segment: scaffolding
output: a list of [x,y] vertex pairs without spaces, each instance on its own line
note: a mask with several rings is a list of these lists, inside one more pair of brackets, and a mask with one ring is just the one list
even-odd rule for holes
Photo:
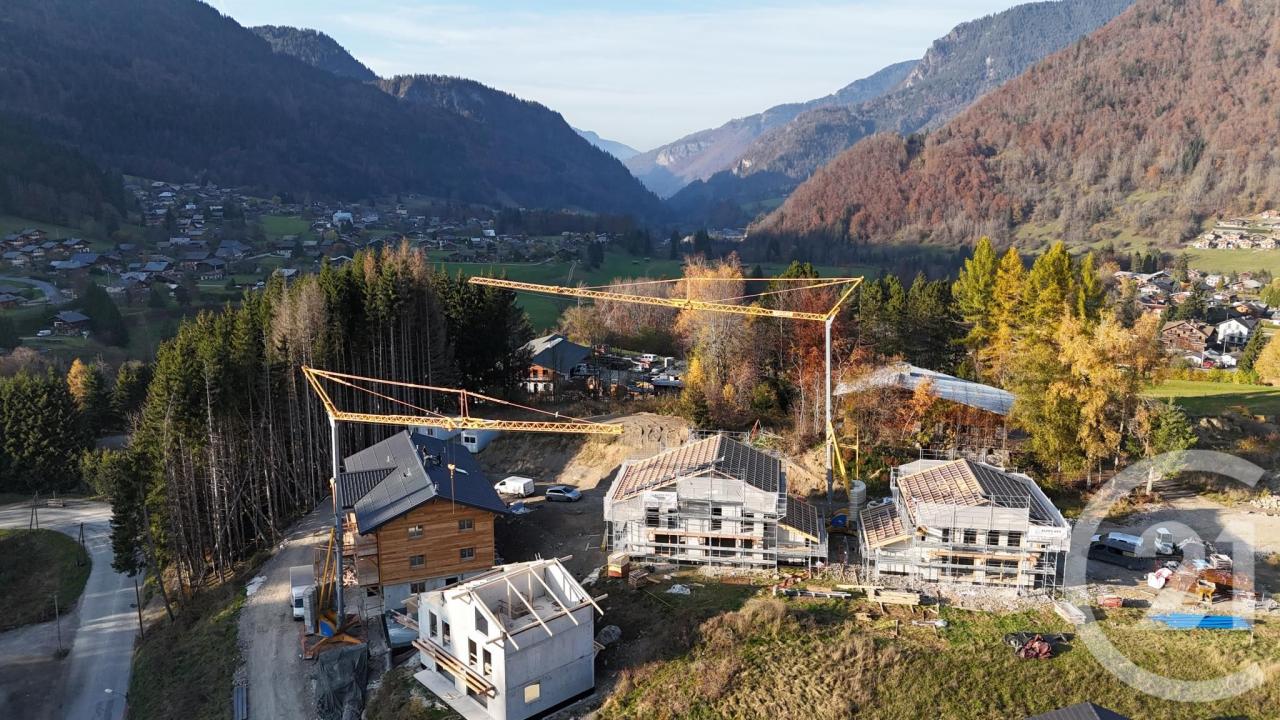
[[[629,553],[633,558],[684,565],[719,565],[747,569],[775,569],[779,563],[811,564],[826,557],[826,541],[820,514],[801,499],[787,497],[785,475],[781,470],[778,488],[768,491],[751,483],[746,472],[718,470],[716,460],[677,469],[654,485],[638,491],[621,490],[616,481],[605,500],[606,540],[609,549]],[[807,527],[797,528],[785,524],[789,514]],[[784,462],[770,454],[754,449],[784,467]],[[623,477],[631,463],[626,463],[618,478]]]
[[1070,539],[1069,527],[1049,502],[1027,486],[1025,493],[987,493],[980,504],[915,499],[906,503],[899,485],[900,468],[891,474],[891,503],[871,508],[860,516],[860,562],[863,574],[874,581],[891,575],[922,582],[1010,588],[1024,594],[1041,592],[1052,595],[1059,588]]

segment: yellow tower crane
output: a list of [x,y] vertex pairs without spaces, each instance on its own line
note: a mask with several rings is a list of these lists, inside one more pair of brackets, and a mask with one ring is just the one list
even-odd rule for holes
[[[641,304],[675,309],[714,312],[748,316],[822,322],[825,330],[825,426],[832,429],[832,325],[840,309],[862,281],[862,277],[818,278],[774,278],[768,282],[797,283],[810,283],[790,289],[799,290],[811,290],[828,287],[841,288],[836,300],[826,312],[804,312],[773,308],[755,304],[737,304],[726,300],[742,300],[746,297],[717,300],[694,299],[687,297],[658,297],[615,291],[604,287],[571,287],[529,283],[494,277],[472,276],[468,281],[474,284],[502,288],[515,291],[574,298]],[[826,474],[828,503],[832,500],[833,472],[833,433],[828,430],[826,441]],[[726,278],[684,278],[668,282],[725,282]]]
[[[437,427],[453,430],[487,430],[531,432],[620,435],[624,431],[620,425],[595,422],[528,407],[466,390],[366,377],[303,366],[301,371],[322,403],[330,423],[332,456],[331,460],[334,488],[334,532],[336,538],[343,538],[341,486],[339,482],[341,455],[339,443],[339,423],[346,422],[398,426],[414,426]],[[403,407],[413,413],[368,413],[341,409],[329,390],[329,383],[346,387]],[[455,415],[442,413],[415,405],[404,399],[382,392],[379,388],[397,388],[441,394],[455,398],[460,411]],[[492,404],[538,414],[546,418],[537,420],[502,420],[478,418],[471,416],[470,409],[474,403]],[[343,574],[342,559],[342,541],[334,542],[334,564],[338,590],[335,594],[335,608],[338,625],[344,620],[344,601],[341,586]]]

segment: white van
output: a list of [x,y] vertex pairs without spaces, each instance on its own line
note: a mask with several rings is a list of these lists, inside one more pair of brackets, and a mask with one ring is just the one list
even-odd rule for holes
[[527,497],[531,495],[535,492],[535,484],[533,479],[519,476],[510,476],[495,484],[494,487],[497,492],[501,494],[519,497]]

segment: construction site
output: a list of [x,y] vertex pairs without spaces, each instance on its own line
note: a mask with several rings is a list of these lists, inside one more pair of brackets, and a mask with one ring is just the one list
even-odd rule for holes
[[[891,366],[836,386],[827,365],[824,444],[820,454],[794,459],[776,447],[777,437],[765,432],[696,431],[677,418],[637,413],[583,418],[461,390],[303,368],[334,429],[332,531],[297,586],[302,655],[322,669],[312,675],[319,706],[332,715],[365,702],[365,677],[406,666],[423,693],[464,718],[518,719],[601,706],[620,673],[667,653],[666,622],[706,622],[708,610],[730,616],[764,597],[802,604],[808,600],[845,602],[852,621],[881,628],[892,621],[893,637],[910,643],[922,627],[940,635],[955,604],[1000,611],[1056,608],[1069,626],[1081,621],[1070,602],[1081,602],[1080,588],[1062,587],[1072,526],[1031,476],[1006,467],[1013,442],[1005,422],[1012,400],[1004,391],[911,366]],[[869,437],[884,430],[885,392],[929,396],[941,411],[908,419],[934,439],[889,472],[885,497],[869,498],[860,462]],[[628,298],[600,289],[549,288],[477,277],[476,283],[600,300],[640,302],[743,315],[785,311],[675,298]],[[561,347],[573,360],[532,371],[542,393],[558,393],[592,365],[592,353]],[[1017,658],[1053,658],[1069,642],[1064,635],[1030,632],[1010,640]],[[344,423],[372,425],[392,434],[363,448],[339,448],[337,427]],[[1211,607],[1215,595],[1199,580],[1171,570],[1159,575],[1165,585]],[[828,313],[789,313],[787,320],[823,322],[829,340],[832,315],[847,292]],[[1218,567],[1219,585],[1236,601],[1245,583]],[[868,410],[866,433],[849,422]],[[870,391],[881,401],[851,400]],[[564,342],[539,338],[540,347]]]

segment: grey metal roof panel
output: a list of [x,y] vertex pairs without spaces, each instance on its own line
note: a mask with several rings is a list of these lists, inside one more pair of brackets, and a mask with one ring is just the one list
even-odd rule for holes
[[351,508],[360,500],[396,470],[395,466],[370,470],[340,473],[339,481],[344,508]]
[[1131,720],[1131,719],[1090,702],[1083,702],[1063,708],[1027,718],[1027,720]]
[[835,395],[844,395],[882,387],[899,387],[910,392],[927,382],[931,385],[933,395],[939,398],[1002,415],[1008,415],[1012,408],[1014,399],[1013,394],[1002,389],[958,378],[939,372],[904,363],[894,363],[847,383],[840,383],[835,390]]
[[508,509],[490,483],[474,456],[459,444],[440,440],[405,430],[346,458],[343,465],[348,472],[372,471],[393,467],[393,471],[355,503],[354,509],[360,533],[366,533],[436,497],[497,513],[505,513]]
[[786,513],[779,523],[813,538],[816,541],[820,542],[825,533],[824,523],[820,513],[816,507],[802,499],[792,496],[788,496]]

